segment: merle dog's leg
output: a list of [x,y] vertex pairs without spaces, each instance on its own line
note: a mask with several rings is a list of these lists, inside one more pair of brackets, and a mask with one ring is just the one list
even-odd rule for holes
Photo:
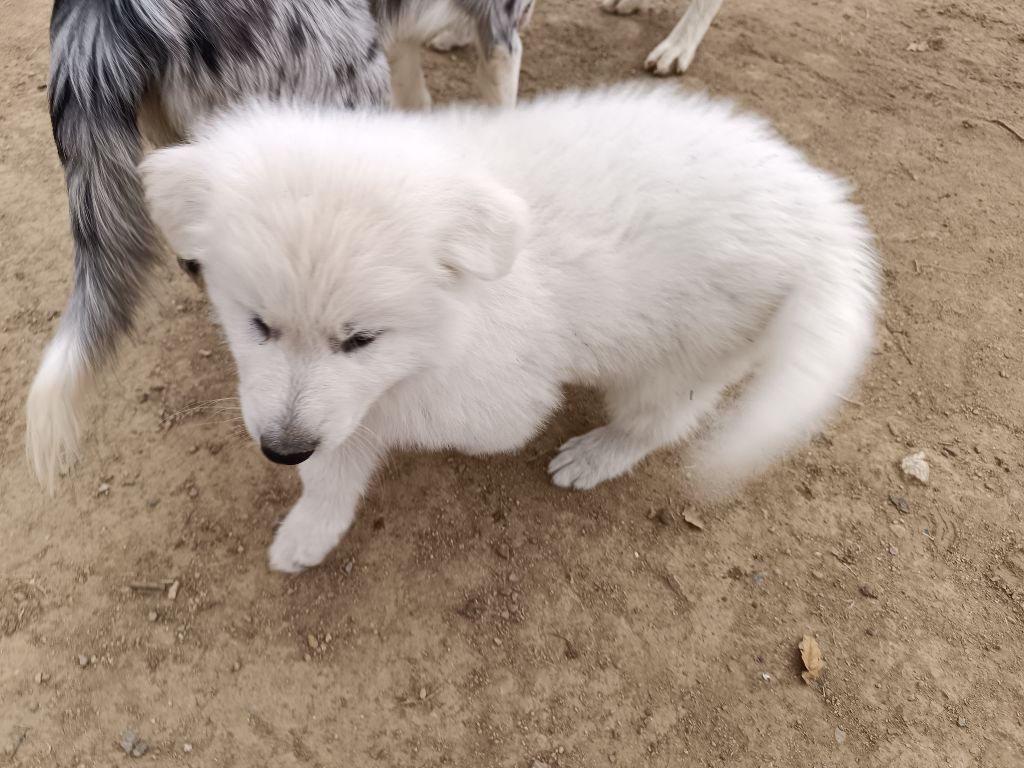
[[428,109],[431,104],[431,99],[423,71],[421,58],[422,54],[420,42],[402,40],[394,42],[389,53],[391,71],[393,104],[401,109],[408,110]]
[[678,24],[670,33],[648,56],[645,62],[645,68],[657,75],[667,75],[685,72],[692,62],[700,44],[721,7],[723,0],[693,0]]

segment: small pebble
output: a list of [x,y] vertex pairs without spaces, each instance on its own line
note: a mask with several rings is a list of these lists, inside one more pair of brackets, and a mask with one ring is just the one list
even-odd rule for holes
[[191,753],[193,750],[193,745],[190,743],[184,743],[182,748],[184,753]]
[[319,648],[319,644],[316,638],[312,633],[307,636],[307,643],[310,648],[315,651]]
[[110,490],[110,485],[107,483],[103,483],[98,486],[97,492],[97,496],[104,495],[108,495]]
[[81,668],[87,667],[89,663],[89,658],[84,655],[78,655],[78,663]]
[[893,545],[889,547],[889,554],[893,556],[898,556],[899,552],[899,550],[897,546]]
[[419,696],[420,700],[425,700],[427,696],[427,691],[425,687],[421,687],[419,691]]
[[958,726],[962,728],[966,728],[968,724],[968,722],[966,718],[962,716],[960,716],[957,722]]
[[501,639],[496,637],[493,641],[495,646],[501,647],[503,643]]
[[860,584],[859,590],[862,595],[871,599],[879,599],[879,594],[875,586],[868,583]]
[[344,565],[344,571],[347,575],[351,575],[354,567],[354,559],[349,559]]
[[930,476],[930,468],[925,452],[921,451],[902,458],[900,466],[904,475],[917,481],[923,484],[928,484]]
[[890,503],[895,507],[900,514],[908,514],[910,511],[910,505],[906,498],[898,495],[890,494],[889,499]]
[[35,680],[36,684],[41,685],[49,681],[50,679],[50,674],[43,672],[38,672],[35,676]]
[[153,622],[157,621],[158,616],[157,611],[153,610],[148,613],[148,621]]
[[834,734],[836,742],[840,745],[844,744],[846,737],[845,731],[841,728],[836,727]]
[[510,549],[508,545],[502,542],[495,545],[494,550],[502,559],[509,559],[511,555]]

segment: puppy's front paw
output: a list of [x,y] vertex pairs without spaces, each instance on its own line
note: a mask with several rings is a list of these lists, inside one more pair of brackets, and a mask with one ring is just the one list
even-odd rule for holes
[[319,565],[337,544],[340,537],[328,530],[322,525],[309,520],[306,516],[296,514],[297,510],[293,510],[280,526],[269,550],[269,562],[271,570],[288,573],[298,573],[307,568]]
[[627,439],[608,426],[595,429],[585,434],[572,438],[563,445],[547,467],[553,483],[562,488],[582,490],[590,489],[602,482],[622,474],[630,469],[643,454],[633,450]]

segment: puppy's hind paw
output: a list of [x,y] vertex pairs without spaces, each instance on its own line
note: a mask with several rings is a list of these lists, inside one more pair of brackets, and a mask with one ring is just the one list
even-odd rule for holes
[[566,442],[549,464],[548,471],[555,485],[562,488],[582,490],[590,489],[603,482],[627,472],[644,455],[632,446],[624,435],[607,426],[595,429],[585,434],[573,438]]

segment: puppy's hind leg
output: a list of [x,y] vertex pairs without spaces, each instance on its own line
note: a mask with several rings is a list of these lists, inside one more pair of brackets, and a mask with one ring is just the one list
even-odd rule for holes
[[355,442],[351,439],[340,448],[334,450],[320,449],[299,466],[304,492],[279,527],[269,551],[269,562],[272,570],[291,573],[296,573],[319,564],[339,542],[354,520],[357,505],[377,465],[379,454],[375,446]]
[[389,52],[392,86],[392,95],[394,106],[409,111],[430,109],[431,99],[426,83],[421,61],[422,51],[419,41],[397,40],[392,45]]
[[654,48],[645,61],[645,68],[657,75],[662,76],[685,72],[692,62],[700,44],[721,7],[723,0],[691,0],[691,4],[678,24],[660,44]]
[[666,372],[654,375],[648,380],[616,384],[606,392],[606,400],[611,419],[608,424],[571,439],[563,445],[548,467],[553,483],[559,487],[586,490],[629,471],[652,451],[684,440],[694,432],[702,420],[717,404],[722,390],[729,381],[722,379],[689,387]]

